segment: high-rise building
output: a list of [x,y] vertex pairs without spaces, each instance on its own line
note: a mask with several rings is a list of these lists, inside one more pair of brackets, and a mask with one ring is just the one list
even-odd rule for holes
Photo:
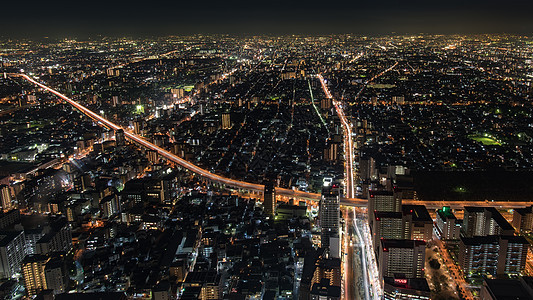
[[26,256],[22,262],[22,274],[24,281],[24,283],[28,296],[32,296],[35,295],[41,291],[47,289],[45,274],[45,267],[47,262],[49,258],[47,256],[38,254],[36,255],[30,255]]
[[374,211],[374,217],[372,231],[373,244],[375,252],[379,254],[380,239],[416,240],[429,241],[432,239],[433,222],[425,206],[421,205],[404,205],[401,212],[392,212]]
[[229,129],[233,126],[231,126],[231,121],[230,114],[228,113],[223,113],[221,117],[222,129]]
[[521,299],[533,299],[533,278],[524,276],[517,279],[490,279],[486,277],[483,277],[483,285],[480,292],[480,299],[487,300]]
[[374,219],[372,231],[372,235],[374,250],[377,254],[379,252],[380,242],[381,239],[410,239],[409,224],[404,224],[404,220],[402,212],[385,212],[375,211],[374,214]]
[[416,278],[423,278],[424,274],[425,254],[426,243],[424,241],[410,240],[392,240],[382,239],[378,257],[380,278],[389,277]]
[[68,275],[65,263],[63,254],[55,253],[45,264],[44,272],[47,289],[53,290],[53,294],[58,294],[63,293],[67,291],[68,279]]
[[408,231],[410,235],[409,239],[416,240],[422,240],[427,242],[432,240],[433,226],[433,221],[429,213],[424,205],[403,205],[402,208],[404,223],[408,225],[409,227]]
[[361,157],[359,163],[360,167],[360,171],[359,173],[362,180],[375,180],[377,179],[376,172],[376,163],[374,158],[370,157]]
[[141,120],[135,120],[133,121],[133,125],[134,133],[137,134],[141,134],[144,127],[143,121]]
[[184,96],[184,92],[186,91],[182,88],[173,88],[172,90],[171,88],[171,93],[174,98],[183,98]]
[[529,244],[524,237],[507,235],[501,236],[490,235],[490,236],[461,237],[459,245],[459,263],[464,273],[468,276],[475,274],[488,274],[492,275],[507,274],[521,274],[525,268],[525,266]]
[[522,275],[525,269],[528,251],[530,246],[529,242],[525,238],[521,236],[507,235],[499,236],[499,242],[500,250],[498,256],[497,274],[507,274]]
[[20,222],[21,218],[19,209],[12,209],[12,210],[5,212],[0,211],[0,229],[4,229],[11,226],[16,223]]
[[116,146],[120,147],[125,145],[125,135],[123,130],[121,129],[119,129],[115,131],[115,134]]
[[167,281],[162,281],[152,288],[152,300],[169,300],[174,299],[171,297],[172,293],[171,286],[169,282]]
[[402,201],[401,192],[397,191],[370,191],[368,202],[368,212],[369,216],[370,228],[373,227],[372,223],[374,219],[374,211],[389,212],[401,212],[401,205]]
[[150,150],[146,150],[146,154],[148,159],[151,163],[157,163],[158,161],[158,152],[155,150],[154,150],[148,149]]
[[11,210],[13,207],[11,194],[10,187],[7,185],[0,185],[0,201],[1,209],[5,212]]
[[23,231],[0,231],[0,278],[10,278],[14,275],[20,271],[20,262],[24,259],[27,250],[25,244],[25,239]]
[[498,236],[476,236],[474,237],[461,237],[459,245],[459,264],[465,275],[469,276],[475,273],[484,274],[491,274],[496,275],[499,247]]
[[516,231],[524,233],[529,233],[532,231],[533,227],[533,206],[529,206],[529,207],[522,208],[518,208],[513,210],[513,219],[512,224]]
[[274,184],[270,181],[265,184],[264,189],[264,200],[263,202],[265,216],[266,215],[271,217],[274,216],[276,207],[276,196]]
[[327,162],[335,162],[337,161],[339,156],[339,152],[341,144],[330,139],[326,142],[326,147],[324,150],[324,160]]
[[463,220],[464,233],[466,237],[496,235],[514,235],[514,229],[500,213],[493,207],[465,207],[464,210],[464,222]]
[[445,240],[458,240],[460,236],[460,224],[455,216],[452,211],[450,207],[443,207],[443,209],[438,209],[436,216],[436,232],[440,239]]
[[51,230],[40,239],[36,244],[36,253],[46,255],[51,253],[60,251],[69,252],[72,248],[72,237],[71,228],[66,218],[62,218],[55,221],[51,224]]
[[[339,243],[340,208],[340,204],[339,193],[333,185],[324,186],[322,190],[322,194],[319,206],[319,219],[321,230],[321,243],[322,247],[332,250],[337,250],[336,244]],[[333,252],[332,257],[338,257]]]

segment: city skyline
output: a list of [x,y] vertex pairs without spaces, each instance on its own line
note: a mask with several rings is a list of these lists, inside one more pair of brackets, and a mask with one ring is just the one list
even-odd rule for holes
[[164,5],[157,3],[33,3],[5,5],[12,14],[0,21],[0,55],[0,299],[45,300],[107,299],[112,300],[397,300],[476,300],[533,299],[533,76],[533,36],[529,35],[531,20],[524,18],[533,4],[516,0],[502,8],[497,1],[428,3],[422,1],[369,3],[316,1],[256,3],[231,0],[227,2],[179,3]]

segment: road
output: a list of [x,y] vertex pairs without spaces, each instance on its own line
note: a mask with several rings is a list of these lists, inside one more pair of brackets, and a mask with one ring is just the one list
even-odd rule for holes
[[353,145],[351,125],[348,121],[344,113],[341,103],[333,98],[322,75],[318,74],[317,76],[321,83],[322,88],[327,98],[331,99],[343,127],[344,137],[344,149],[346,158],[345,167],[346,193],[346,198],[354,198],[355,194],[354,180],[353,163]]
[[344,217],[345,221],[344,225],[342,247],[343,251],[342,252],[343,269],[342,271],[344,283],[343,284],[344,295],[344,299],[356,299],[355,286],[355,271],[353,267],[355,259],[354,255],[353,242],[353,232],[352,223],[353,215],[354,214],[350,215],[351,209],[345,207],[344,213]]
[[474,300],[474,297],[468,287],[469,285],[465,280],[462,272],[460,268],[456,265],[454,261],[450,256],[447,250],[440,239],[435,236],[433,240],[439,248],[439,251],[444,261],[449,272],[454,276],[454,280],[458,285],[463,298],[467,300]]
[[369,300],[370,296],[368,288],[368,284],[363,288],[365,281],[361,258],[363,249],[361,242],[357,236],[356,233],[354,218],[354,209],[349,207],[344,207],[345,225],[345,234],[343,242],[344,264],[344,269],[343,273],[344,279],[344,287],[345,295],[344,299],[362,299]]
[[[120,126],[106,119],[75,101],[70,98],[47,86],[36,81],[27,75],[10,73],[9,76],[16,77],[20,77],[46,90],[62,99],[92,119],[98,124],[114,130],[123,129],[127,139],[149,149],[156,150],[163,157],[176,164],[213,182],[223,184],[230,187],[252,191],[259,194],[264,191],[264,185],[246,182],[223,177],[210,172],[191,163],[149,142],[142,137],[126,130]],[[530,206],[532,203],[525,201],[518,202],[496,201],[455,201],[451,202],[439,201],[430,201],[404,200],[403,204],[413,204],[426,205],[428,209],[442,208],[444,206],[449,206],[454,209],[460,209],[466,206],[509,208],[516,208]],[[276,187],[276,194],[284,197],[301,199],[313,201],[320,201],[321,194]],[[346,197],[341,198],[341,205],[360,207],[366,207],[367,203],[367,199],[356,198],[352,196],[355,193],[352,192]],[[353,169],[351,168],[347,173],[352,175],[348,177],[349,182],[347,185],[353,187]],[[351,144],[351,134],[349,134],[348,143]],[[332,97],[327,89],[326,89],[328,97]],[[351,132],[350,126],[347,126],[349,132]],[[353,147],[349,147],[352,151],[353,155]],[[351,162],[346,165],[352,166]],[[343,122],[347,122],[345,118]]]
[[357,101],[363,91],[367,85],[376,79],[395,68],[399,63],[397,60],[392,66],[385,70],[375,75],[364,83],[363,85],[356,95],[354,99],[354,102]]
[[[84,114],[92,119],[98,124],[114,130],[124,129],[125,137],[129,140],[148,149],[157,151],[159,155],[180,166],[211,181],[231,187],[255,192],[261,194],[264,190],[264,185],[235,180],[217,175],[197,166],[162,148],[157,146],[138,135],[129,131],[118,125],[108,120],[77,102],[70,98],[24,74],[8,74],[11,76],[20,77],[32,83],[62,99]],[[321,195],[316,193],[310,193],[302,191],[283,188],[276,188],[276,193],[281,196],[308,200],[315,201],[320,200]],[[347,204],[358,204],[363,205],[366,200],[360,199],[352,199]]]

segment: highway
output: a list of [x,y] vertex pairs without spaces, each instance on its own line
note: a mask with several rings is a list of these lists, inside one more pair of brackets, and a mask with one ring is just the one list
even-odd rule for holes
[[[225,185],[233,188],[242,189],[258,193],[260,195],[264,190],[264,185],[235,180],[217,175],[197,166],[162,148],[157,146],[138,135],[128,131],[122,127],[110,121],[68,97],[53,89],[43,84],[24,74],[9,74],[9,76],[20,77],[59,97],[90,118],[100,125],[115,130],[124,129],[125,137],[129,140],[148,149],[157,151],[159,155],[184,168],[213,182]],[[321,195],[316,193],[310,193],[302,191],[276,187],[276,193],[281,196],[315,201],[320,199]],[[362,206],[366,205],[366,200],[360,199],[352,199],[346,204]]]
[[[120,126],[106,119],[75,101],[70,98],[47,86],[36,81],[27,75],[15,73],[10,73],[9,76],[22,78],[59,97],[92,119],[98,124],[114,130],[123,129],[127,139],[149,149],[156,150],[161,156],[178,165],[213,182],[219,183],[234,188],[246,190],[261,194],[264,190],[264,185],[246,182],[223,177],[210,172],[191,163],[153,144],[142,137],[126,130]],[[403,200],[403,204],[414,204],[425,205],[429,209],[436,209],[445,206],[449,206],[453,209],[461,209],[465,206],[490,207],[503,208],[516,208],[530,206],[533,203],[526,201],[517,202],[497,201],[433,201]],[[312,201],[320,201],[321,194],[276,187],[276,194],[285,197],[301,199]],[[341,198],[341,205],[359,207],[366,207],[368,200],[354,197],[353,191],[346,197]],[[346,184],[353,187],[353,180],[348,176],[349,182]],[[326,86],[327,96],[332,97]],[[353,169],[350,169],[347,173],[353,175]],[[351,133],[347,139],[349,144],[351,140]],[[319,79],[322,78],[321,82],[325,84],[322,77],[319,74]],[[353,152],[353,147],[348,147]],[[352,166],[351,162],[346,165]],[[344,122],[348,123],[344,117]]]
[[327,98],[331,99],[337,113],[337,114],[341,121],[344,130],[344,147],[346,159],[345,165],[346,193],[346,198],[354,198],[355,192],[354,182],[353,163],[353,144],[352,135],[351,124],[349,124],[342,108],[342,104],[333,98],[322,75],[318,74],[317,76],[321,83],[322,88]]
[[370,299],[370,295],[367,282],[363,279],[364,275],[362,271],[362,268],[360,256],[364,250],[360,241],[356,235],[354,217],[355,213],[355,209],[351,207],[343,207],[345,221],[344,226],[343,243],[342,247],[344,255],[342,255],[343,261],[343,275],[344,299],[363,299],[368,300]]
[[399,63],[397,60],[392,66],[385,70],[375,75],[370,79],[366,81],[356,95],[354,99],[354,102],[357,101],[363,91],[367,85],[376,79],[388,72],[395,68]]

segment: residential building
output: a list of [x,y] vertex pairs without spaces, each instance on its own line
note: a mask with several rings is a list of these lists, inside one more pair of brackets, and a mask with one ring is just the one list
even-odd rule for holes
[[458,240],[460,236],[460,224],[450,208],[451,207],[444,207],[436,211],[436,232],[441,240]]
[[0,231],[0,278],[10,278],[20,271],[20,264],[24,258],[26,254],[27,248],[25,244],[25,237],[23,231]]
[[382,239],[378,257],[380,278],[389,277],[418,278],[423,278],[424,274],[425,254],[426,242],[419,240],[392,240]]

